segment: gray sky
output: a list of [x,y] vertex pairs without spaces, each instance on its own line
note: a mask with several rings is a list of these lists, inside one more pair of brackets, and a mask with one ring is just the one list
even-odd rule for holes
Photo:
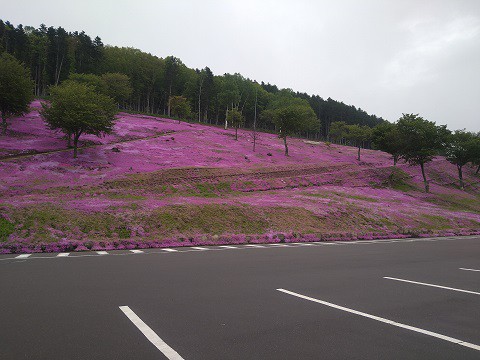
[[161,57],[172,55],[179,57],[188,67],[199,68],[209,66],[215,74],[239,72],[246,77],[341,101],[353,105],[394,122],[404,113],[418,113],[425,118],[455,129],[466,128],[473,131],[480,131],[480,0],[346,0],[342,1],[262,0],[213,1],[205,0],[84,0],[80,1],[38,0],[9,1],[1,0],[1,18],[15,24],[61,26],[68,31],[83,30],[91,36],[100,36],[105,44],[134,47]]

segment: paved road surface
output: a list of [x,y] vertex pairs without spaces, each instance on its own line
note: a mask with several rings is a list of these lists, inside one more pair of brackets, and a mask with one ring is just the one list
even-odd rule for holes
[[120,251],[103,253],[51,254],[35,254],[30,256],[0,255],[0,356],[1,360],[20,359],[242,359],[480,359],[480,270],[480,244],[480,237],[454,238],[367,242],[254,247],[243,246],[179,249],[175,251],[152,249],[141,252]]

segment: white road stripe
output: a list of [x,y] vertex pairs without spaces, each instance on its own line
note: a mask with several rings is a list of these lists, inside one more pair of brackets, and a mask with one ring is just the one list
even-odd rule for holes
[[480,346],[472,343],[466,342],[462,340],[426,330],[397,322],[384,318],[341,306],[297,293],[283,289],[275,289],[284,293],[300,298],[314,302],[334,308],[347,312],[361,316],[384,323],[409,330],[427,335],[473,349],[479,351],[480,351]]
[[140,250],[130,250],[130,252],[138,254],[140,253],[144,253],[144,251]]
[[209,250],[207,248],[201,247],[190,247],[190,249],[201,250]]
[[58,252],[57,257],[66,257],[70,255],[70,253],[59,253]]
[[259,245],[247,244],[243,246],[246,246],[244,247],[259,248],[265,248],[265,246]]
[[480,272],[480,270],[478,269],[461,268],[458,269],[468,271]]
[[174,249],[166,248],[162,248],[164,249],[160,249],[167,252],[178,252],[178,250]]
[[22,254],[15,257],[17,259],[24,259],[29,257],[33,254]]
[[108,255],[108,252],[106,251],[97,251],[97,254],[100,255]]
[[224,246],[219,246],[220,248],[231,249],[239,249],[237,247],[233,246],[228,246],[222,245]]
[[155,332],[134,313],[128,306],[119,306],[120,309],[128,318],[144,335],[148,340],[170,360],[183,360],[183,358],[173,349],[164,342]]
[[271,247],[288,247],[291,245],[285,244],[277,243],[273,243],[268,245]]
[[480,295],[480,293],[474,291],[466,290],[455,288],[448,287],[439,285],[426,283],[396,278],[390,277],[384,277],[384,279],[388,279],[403,282],[410,283],[432,287],[433,287],[450,290],[460,292],[472,294],[476,295]]

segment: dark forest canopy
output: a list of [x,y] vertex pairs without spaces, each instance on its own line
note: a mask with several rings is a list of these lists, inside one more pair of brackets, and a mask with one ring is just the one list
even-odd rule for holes
[[[28,68],[35,85],[35,96],[46,96],[49,86],[60,84],[72,74],[90,74],[101,75],[107,73],[124,74],[129,77],[132,88],[130,97],[119,105],[124,109],[141,112],[170,115],[169,99],[173,96],[183,96],[188,100],[192,115],[196,120],[217,124],[223,124],[228,110],[235,109],[239,110],[245,118],[245,126],[252,127],[256,108],[257,114],[266,109],[277,96],[280,91],[290,92],[294,97],[307,100],[319,120],[317,128],[301,135],[313,138],[322,138],[328,136],[330,124],[337,121],[374,127],[385,120],[360,109],[329,98],[325,100],[321,96],[295,92],[289,89],[279,89],[276,85],[260,83],[237,74],[214,75],[208,67],[201,69],[190,69],[179,59],[172,56],[160,58],[133,48],[124,48],[104,45],[99,37],[92,38],[83,32],[68,32],[61,27],[55,28],[42,25],[38,28],[20,25],[16,26],[0,20],[0,53],[6,52],[12,54]],[[276,125],[260,116],[257,120],[257,127],[273,131]]]

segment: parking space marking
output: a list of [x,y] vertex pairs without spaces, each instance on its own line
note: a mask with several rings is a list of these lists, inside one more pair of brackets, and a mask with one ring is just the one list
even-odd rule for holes
[[463,268],[459,268],[460,270],[471,271],[476,272],[480,272],[480,269],[475,269]]
[[164,249],[160,249],[167,252],[177,252],[179,251],[175,249],[165,248]]
[[480,295],[480,293],[478,292],[467,290],[455,288],[448,287],[439,285],[426,283],[413,281],[409,280],[396,278],[390,277],[384,277],[384,279],[388,279],[403,282],[409,283],[426,286],[444,289],[460,292],[472,294],[476,295]]
[[290,295],[303,299],[317,303],[350,313],[361,316],[384,323],[416,332],[427,335],[446,341],[450,342],[479,351],[480,351],[480,346],[472,343],[466,342],[462,340],[451,337],[430,331],[408,325],[401,323],[396,322],[391,320],[366,313],[345,307],[321,300],[307,296],[287,290],[280,288],[276,290],[284,293]]
[[97,251],[97,254],[100,255],[108,255],[108,252],[106,251]]
[[60,253],[56,255],[58,256],[56,257],[66,257],[70,255],[70,253]]
[[183,358],[173,349],[162,340],[154,331],[133,312],[128,306],[119,306],[120,309],[127,317],[143,334],[148,340],[170,360],[183,360]]
[[137,254],[144,253],[144,251],[140,250],[130,250],[130,252]]
[[15,259],[24,259],[29,257],[33,254],[23,254],[16,256]]

